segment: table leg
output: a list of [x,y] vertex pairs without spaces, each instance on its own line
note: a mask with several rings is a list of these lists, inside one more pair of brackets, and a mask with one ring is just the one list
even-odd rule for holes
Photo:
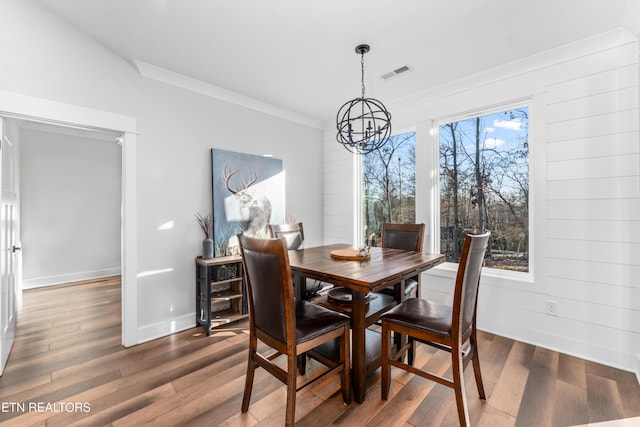
[[293,274],[292,277],[294,288],[294,296],[297,302],[303,299],[306,293],[306,277],[302,276],[299,274]]
[[353,291],[352,298],[352,357],[352,379],[355,399],[357,403],[363,403],[366,391],[366,346],[365,337],[366,333],[365,328],[365,311],[366,307],[365,298],[366,294],[359,291]]
[[[301,301],[306,293],[306,277],[302,276],[298,274],[295,274],[292,276],[294,288],[294,296],[297,301]],[[307,357],[306,359],[306,353],[297,356],[297,364],[298,372],[303,376],[306,372],[306,365]]]
[[[396,299],[400,304],[406,300],[405,289],[405,279],[403,278],[399,283],[395,285],[396,295]],[[393,337],[393,342],[397,349],[399,349],[407,343],[407,337],[398,333],[394,332]],[[404,355],[397,360],[401,361],[405,360],[404,359]],[[412,357],[408,358],[413,361]]]

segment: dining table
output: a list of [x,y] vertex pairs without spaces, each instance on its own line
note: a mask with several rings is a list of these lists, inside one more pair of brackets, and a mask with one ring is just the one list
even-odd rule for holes
[[[331,244],[289,251],[289,260],[296,288],[297,299],[305,295],[307,279],[317,280],[350,290],[350,297],[346,304],[330,299],[326,293],[312,298],[312,302],[337,310],[349,315],[351,319],[352,337],[351,347],[353,392],[356,402],[362,403],[365,397],[367,376],[380,367],[381,340],[380,333],[369,327],[379,321],[381,315],[398,304],[404,295],[403,288],[405,280],[413,277],[443,262],[446,257],[441,253],[426,253],[387,248],[371,247],[365,256],[341,257],[335,255],[355,248],[350,244]],[[390,286],[394,286],[396,297],[376,292]]]

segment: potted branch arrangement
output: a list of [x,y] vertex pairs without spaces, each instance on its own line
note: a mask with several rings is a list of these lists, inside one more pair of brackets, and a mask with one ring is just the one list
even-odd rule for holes
[[202,259],[210,259],[214,257],[214,244],[212,236],[213,230],[213,217],[209,214],[203,217],[200,213],[196,213],[196,218],[205,235],[205,239],[203,240],[203,244]]

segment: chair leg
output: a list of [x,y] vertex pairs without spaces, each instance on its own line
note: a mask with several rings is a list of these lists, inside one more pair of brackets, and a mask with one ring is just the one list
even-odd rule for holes
[[475,337],[475,333],[473,333],[470,344],[472,347],[473,354],[472,355],[472,361],[475,379],[480,399],[486,400],[486,397],[482,379],[479,358],[477,343]]
[[408,353],[408,363],[410,366],[414,366],[415,357],[416,351],[416,342],[412,337],[408,337],[409,346]]
[[305,375],[306,371],[306,364],[307,360],[306,353],[305,353],[301,355],[298,355],[297,362],[297,368],[300,374],[301,375]]
[[287,385],[287,398],[286,405],[285,426],[289,427],[293,427],[295,423],[296,390],[297,388],[297,357],[293,357],[292,355],[288,355]]
[[381,398],[386,401],[388,398],[390,386],[390,368],[389,361],[391,346],[391,334],[388,322],[383,321],[382,324],[381,351]]
[[241,413],[247,413],[250,401],[256,366],[255,357],[257,349],[257,340],[254,336],[250,337],[249,350],[247,369],[243,399],[241,409]]
[[468,412],[468,408],[465,390],[464,375],[463,373],[464,369],[462,354],[459,347],[453,347],[451,352],[452,358],[452,376],[458,414],[461,427],[466,427],[471,425]]

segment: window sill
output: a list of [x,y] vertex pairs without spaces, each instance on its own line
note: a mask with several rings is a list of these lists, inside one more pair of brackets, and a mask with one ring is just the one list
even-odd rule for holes
[[[482,273],[482,278],[497,282],[519,283],[525,285],[530,285],[534,283],[533,274],[530,272],[525,273],[512,271],[489,268],[483,268]],[[425,272],[429,275],[451,279],[455,278],[458,267],[457,263],[446,262]]]

